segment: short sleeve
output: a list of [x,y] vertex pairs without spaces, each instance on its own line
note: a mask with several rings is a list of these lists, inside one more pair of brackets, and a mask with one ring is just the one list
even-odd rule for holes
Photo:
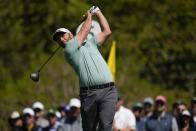
[[130,127],[132,129],[136,129],[136,120],[134,115],[130,110],[128,113],[127,111],[127,115],[126,113],[127,117],[128,127]]
[[172,131],[178,131],[178,127],[176,119],[173,117],[172,122]]
[[91,39],[93,46],[97,47],[97,48],[101,47],[98,43],[96,35],[92,32],[89,32],[90,35],[91,33],[92,38]]
[[65,55],[71,55],[79,48],[79,44],[77,38],[78,37],[74,37],[74,38],[68,41],[65,46],[64,51]]

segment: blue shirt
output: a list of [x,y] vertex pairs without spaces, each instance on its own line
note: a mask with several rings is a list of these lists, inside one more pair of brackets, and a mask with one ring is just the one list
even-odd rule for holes
[[64,126],[64,130],[67,131],[83,131],[82,126],[82,120],[80,115],[75,119],[74,119],[69,116],[65,117],[62,121],[62,122]]
[[145,122],[143,120],[139,119],[137,119],[136,122],[137,131],[145,131]]

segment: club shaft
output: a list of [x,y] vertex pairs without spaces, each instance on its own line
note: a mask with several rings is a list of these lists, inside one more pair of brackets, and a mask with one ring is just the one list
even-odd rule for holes
[[61,46],[57,47],[56,49],[51,55],[41,66],[38,71],[39,73],[42,69],[48,62],[54,55],[61,47]]

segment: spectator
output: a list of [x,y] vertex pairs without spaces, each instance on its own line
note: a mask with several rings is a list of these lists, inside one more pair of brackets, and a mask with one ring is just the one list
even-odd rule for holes
[[82,131],[82,121],[80,113],[80,109],[81,105],[80,100],[76,98],[72,98],[69,103],[70,109],[70,113],[64,118],[62,120],[63,126],[64,124],[65,131]]
[[47,117],[49,121],[49,126],[43,129],[43,131],[64,131],[63,125],[58,121],[57,120],[58,118],[57,117],[56,110],[50,109],[49,111],[48,109],[47,116]]
[[61,113],[58,111],[56,111],[57,120],[60,122],[61,122]]
[[22,120],[20,115],[18,111],[13,111],[15,112],[12,112],[10,117],[9,117],[8,121],[11,127],[11,130],[14,131],[22,131]]
[[41,128],[35,124],[33,123],[34,119],[34,112],[32,108],[25,108],[23,111],[23,123],[24,123],[23,127],[23,131],[41,131]]
[[163,96],[157,96],[156,99],[155,112],[153,114],[146,123],[146,130],[149,131],[178,131],[178,128],[176,120],[173,116],[169,115],[166,111],[166,98]]
[[57,110],[60,112],[61,116],[62,117],[58,120],[60,121],[64,118],[65,118],[68,113],[69,113],[70,109],[69,105],[66,105],[63,101],[58,108]]
[[146,97],[143,102],[144,112],[142,118],[143,121],[145,121],[150,117],[152,116],[154,108],[154,100],[150,97]]
[[118,93],[117,111],[116,112],[114,118],[113,127],[113,131],[132,131],[136,129],[136,122],[135,117],[131,110],[128,109],[123,106],[122,107],[123,103],[122,97],[120,93]]
[[185,104],[183,103],[179,103],[177,107],[177,113],[178,115],[182,114],[183,111],[187,109]]
[[180,100],[177,105],[177,113],[176,117],[175,117],[177,121],[178,127],[180,127],[180,122],[181,124],[180,119],[182,118],[180,118],[183,111],[187,109],[185,104],[183,104]]
[[42,127],[40,128],[44,128],[48,126],[49,124],[48,120],[44,119],[43,117],[45,112],[44,111],[44,105],[40,102],[35,102],[32,107],[34,111],[35,115],[35,122],[34,122],[36,125]]
[[136,120],[136,125],[137,131],[144,131],[145,129],[145,123],[141,118],[142,110],[143,108],[141,103],[140,102],[136,102],[138,103],[133,104],[132,110],[135,116]]
[[191,110],[192,116],[194,123],[193,131],[196,131],[196,97],[193,97],[191,101]]
[[181,101],[176,101],[178,102],[173,103],[172,108],[172,112],[174,117],[177,117],[179,115],[178,112],[178,105],[182,103]]
[[191,119],[191,115],[188,110],[184,110],[184,112],[183,110],[180,116],[180,124],[179,129],[182,131],[192,131],[193,125],[193,120]]

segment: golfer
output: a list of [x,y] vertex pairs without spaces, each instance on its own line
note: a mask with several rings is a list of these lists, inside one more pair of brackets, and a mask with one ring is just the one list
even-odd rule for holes
[[[62,28],[57,29],[53,36],[53,40],[58,42],[64,49],[64,55],[68,62],[75,70],[79,78],[79,79],[81,106],[82,126],[84,131],[95,131],[98,122],[99,127],[98,127],[100,131],[112,131],[112,124],[114,116],[116,110],[117,96],[117,92],[113,82],[113,78],[111,73],[104,59],[100,53],[98,49],[106,40],[110,36],[111,32],[109,25],[106,19],[98,7],[94,6],[87,12],[85,16],[85,20],[79,32],[74,36],[68,29]],[[101,31],[96,37],[93,33],[93,37],[89,40],[85,41],[86,38],[91,29],[92,21],[92,15],[95,15],[98,19],[101,26]]]

